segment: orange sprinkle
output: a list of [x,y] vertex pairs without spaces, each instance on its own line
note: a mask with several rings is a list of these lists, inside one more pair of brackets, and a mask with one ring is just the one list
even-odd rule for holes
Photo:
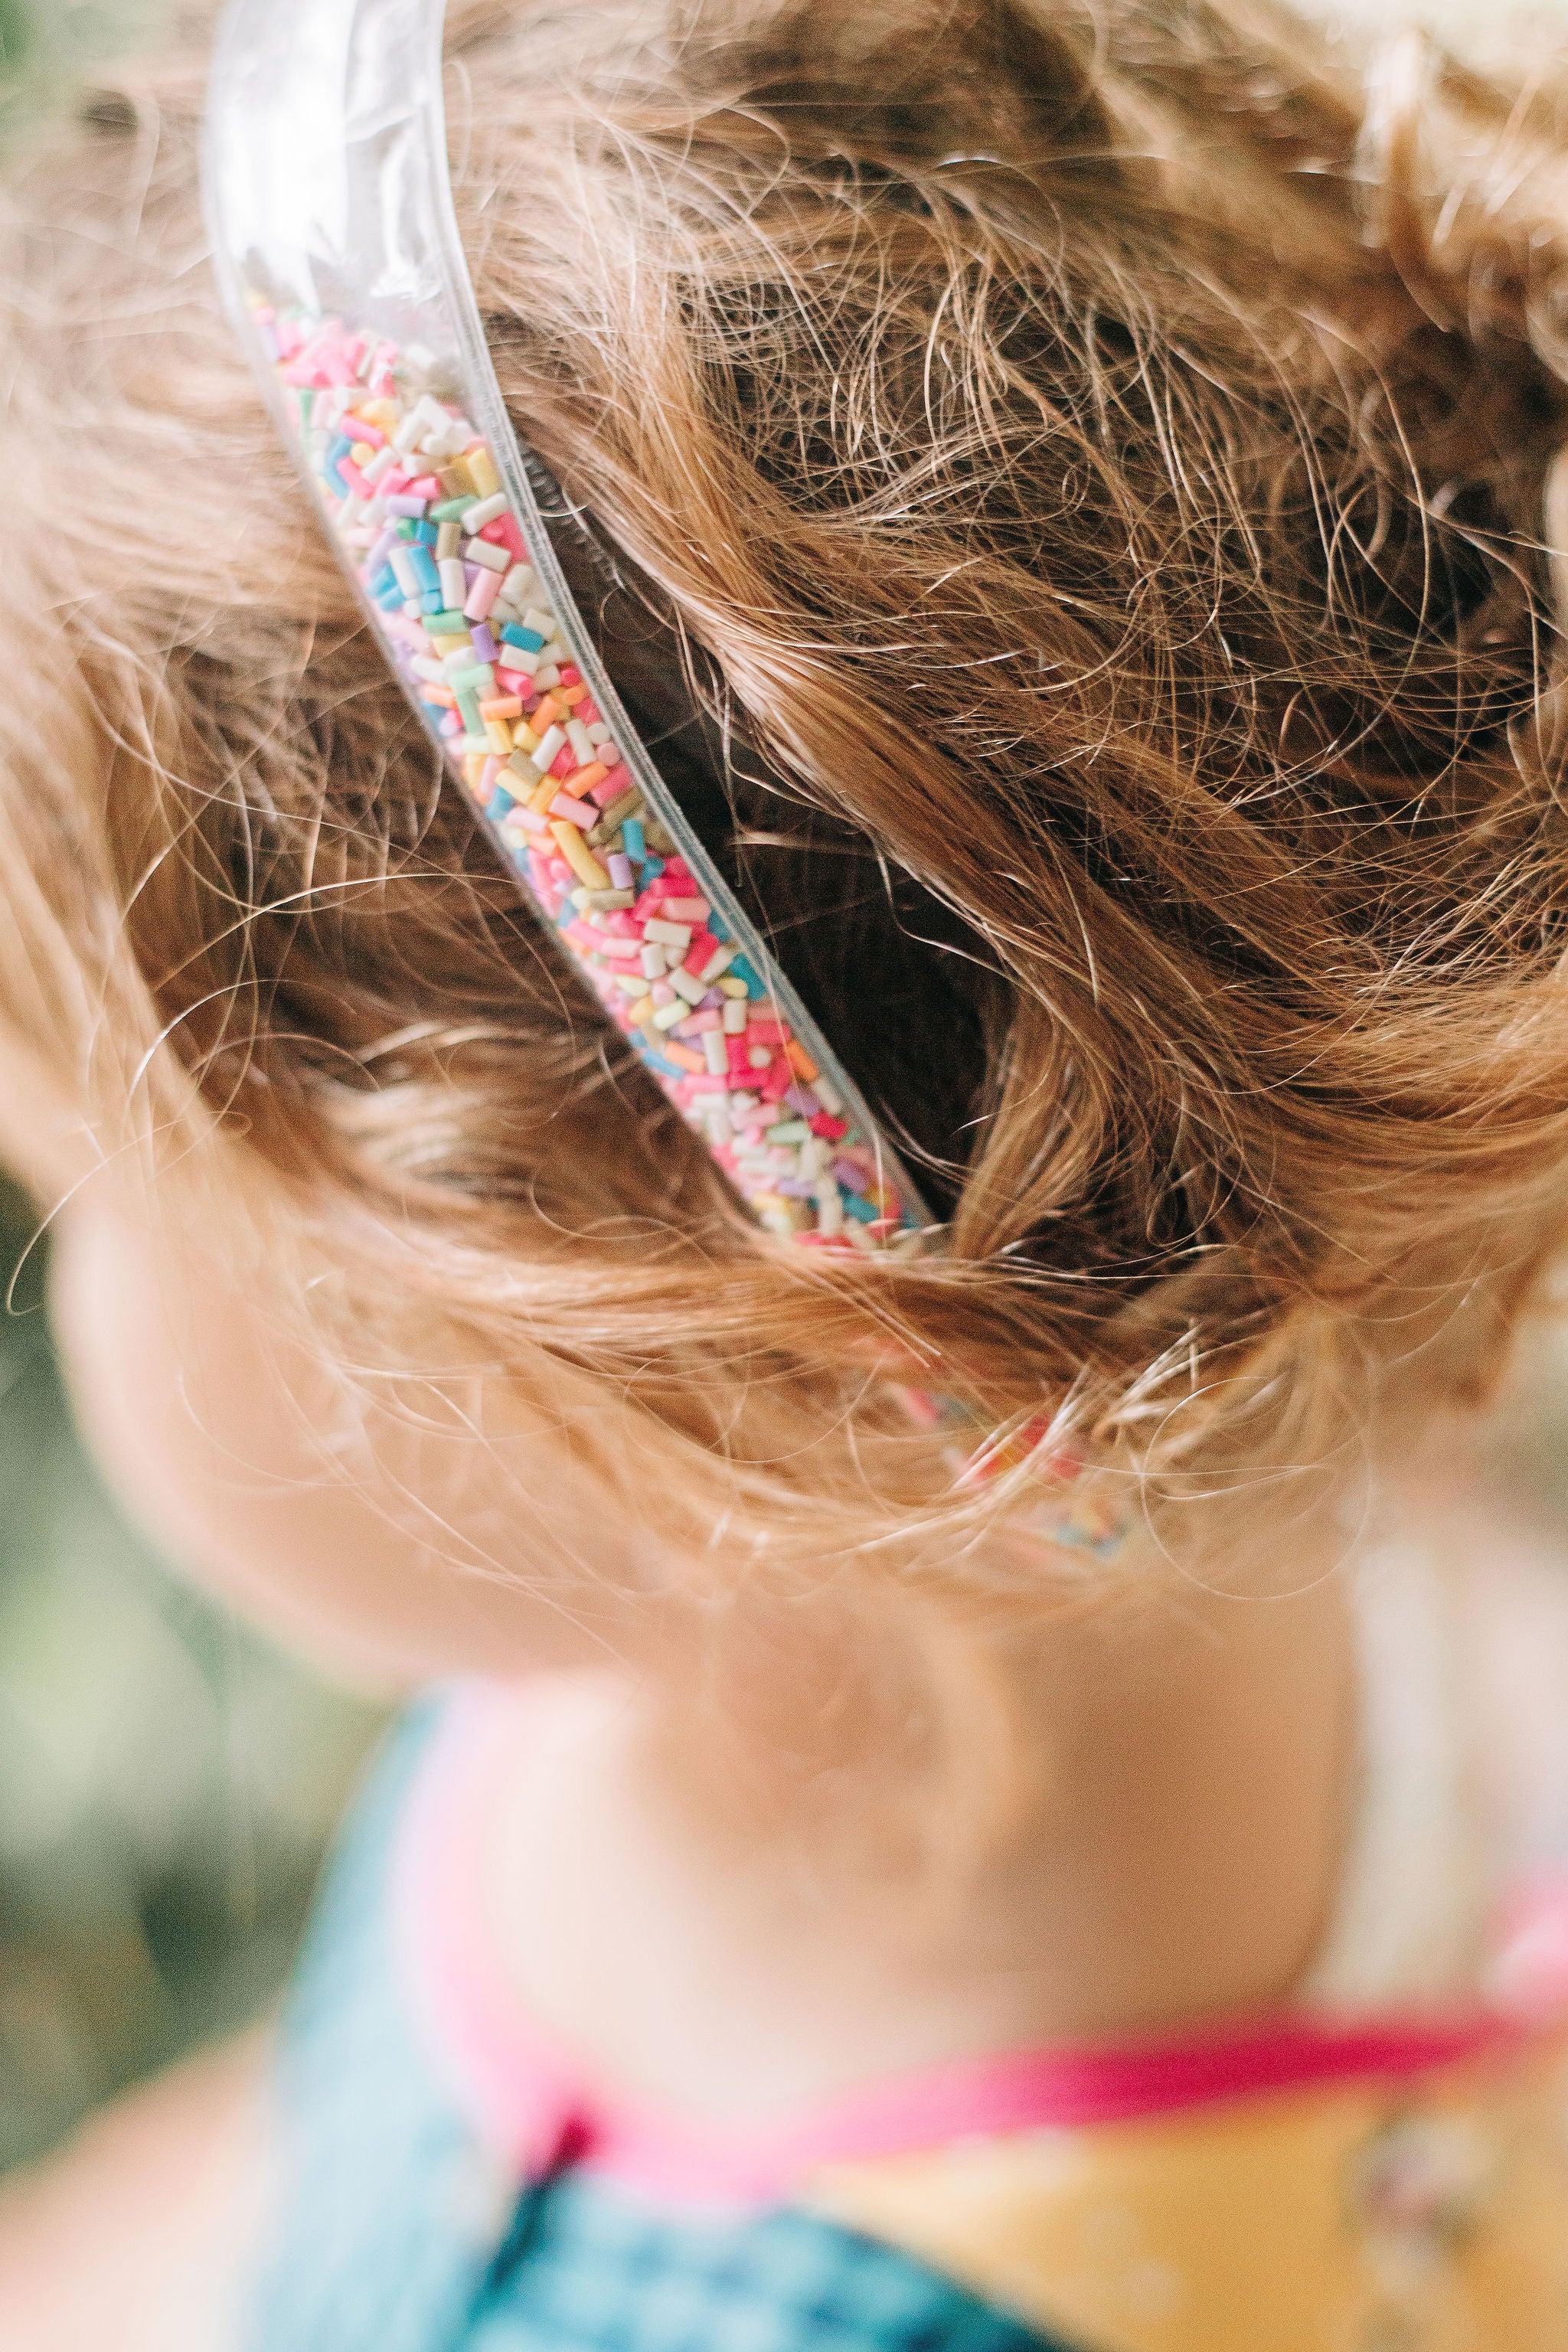
[[520,698],[514,696],[498,698],[481,701],[479,705],[480,717],[487,719],[514,720],[521,718],[522,706]]
[[580,770],[567,779],[562,788],[577,799],[586,799],[595,787],[605,781],[610,772],[603,761],[595,761]]
[[796,1075],[804,1083],[810,1084],[819,1076],[818,1067],[796,1040],[790,1038],[784,1046],[786,1057]]
[[675,1040],[656,1034],[657,1050],[667,1059],[678,1066],[695,1074],[705,1073],[707,1068],[706,1059]]

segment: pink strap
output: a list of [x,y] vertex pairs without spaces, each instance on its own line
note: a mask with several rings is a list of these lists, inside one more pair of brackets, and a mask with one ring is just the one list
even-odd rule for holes
[[484,2138],[528,2178],[566,2157],[647,2189],[689,2200],[763,2201],[785,2195],[817,2166],[936,2147],[957,2138],[1105,2124],[1334,2082],[1415,2076],[1521,2041],[1525,2024],[1479,2006],[1456,2016],[1317,2021],[1304,2012],[1279,2012],[1178,2038],[1121,2046],[1066,2046],[961,2061],[861,2088],[796,2121],[741,2132],[649,2114],[593,2084],[591,2072],[530,2023],[506,1975],[481,1901],[484,1795],[493,1790],[510,1713],[495,1686],[476,1685],[453,1705],[408,1802],[395,1878],[395,1931],[416,2012],[456,2094]]

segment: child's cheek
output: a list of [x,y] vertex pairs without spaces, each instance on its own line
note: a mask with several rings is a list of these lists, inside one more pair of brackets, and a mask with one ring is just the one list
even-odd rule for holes
[[95,1182],[61,1216],[51,1266],[51,1307],[62,1362],[79,1422],[104,1473],[131,1512],[195,1580],[216,1589],[272,1633],[354,1681],[395,1685],[474,1669],[507,1674],[560,1662],[548,1622],[519,1588],[442,1559],[427,1508],[409,1505],[404,1480],[368,1453],[359,1461],[323,1443],[328,1411],[304,1364],[292,1382],[272,1328],[214,1258],[172,1265]]

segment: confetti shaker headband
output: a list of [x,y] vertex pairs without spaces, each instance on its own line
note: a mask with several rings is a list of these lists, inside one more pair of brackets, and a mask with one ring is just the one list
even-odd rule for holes
[[[570,593],[557,544],[502,402],[457,228],[448,171],[441,74],[445,0],[230,0],[214,59],[204,170],[215,255],[234,321],[377,638],[453,774],[568,959],[765,1230],[813,1247],[878,1252],[929,1228],[931,1216],[844,1068],[726,884],[629,720],[588,624]],[[1033,1456],[1045,1433],[1037,1423],[975,1445],[973,1426],[957,1458],[968,1477]],[[1057,1515],[1052,1538],[1101,1554],[1118,1540],[1116,1522],[1083,1496]],[[943,1402],[910,1397],[917,1418],[963,1421]],[[1058,1486],[1066,1465],[1040,1465]]]
[[207,186],[215,247],[237,323],[381,643],[458,781],[571,961],[765,1229],[805,1242],[875,1249],[930,1223],[928,1213],[838,1061],[723,881],[632,727],[571,593],[497,383],[452,212],[440,71],[444,0],[235,0],[219,41],[208,114]]

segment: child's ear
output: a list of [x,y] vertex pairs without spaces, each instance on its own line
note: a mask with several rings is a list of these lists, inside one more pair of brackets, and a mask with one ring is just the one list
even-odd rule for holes
[[783,121],[797,156],[817,145],[824,160],[842,159],[895,173],[949,162],[998,163],[1034,177],[1066,161],[1098,176],[1118,176],[1110,121],[1093,89],[1094,30],[1089,11],[1063,8],[1056,24],[1014,0],[888,0],[869,10],[858,0],[789,0],[771,12],[748,8],[732,38],[714,46],[714,78],[742,101]]

